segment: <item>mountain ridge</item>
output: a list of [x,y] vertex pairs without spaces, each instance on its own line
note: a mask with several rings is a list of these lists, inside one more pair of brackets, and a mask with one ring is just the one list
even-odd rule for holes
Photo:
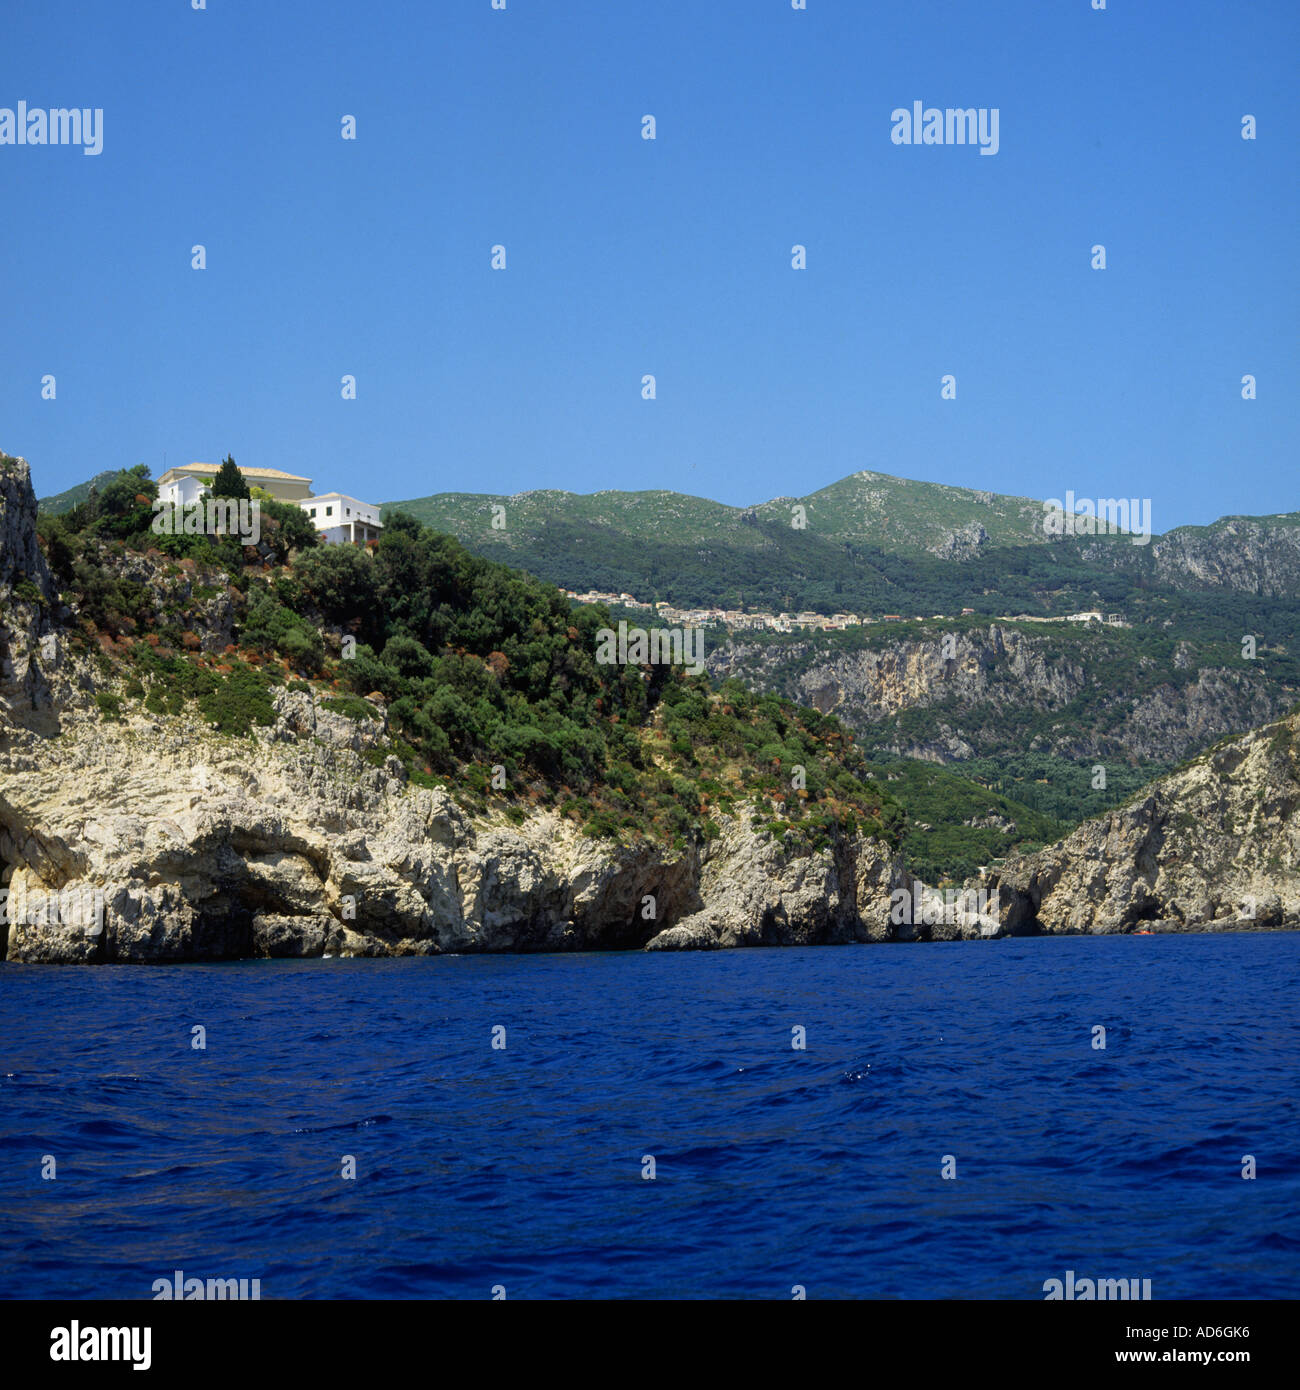
[[[824,523],[817,529],[834,540],[863,535],[861,523],[849,525],[855,507],[859,516],[885,520],[892,510],[914,519],[918,511],[917,500],[924,505],[933,546],[955,526],[992,519],[1004,523],[1001,529],[987,530],[989,543],[1051,544],[1059,538],[1048,535],[1042,527],[1045,500],[905,477],[872,470],[859,470],[806,494],[779,496],[744,504],[724,503],[708,497],[667,489],[600,489],[586,494],[557,488],[531,489],[509,494],[448,491],[382,503],[384,510],[405,511],[432,525],[439,511],[458,516],[467,507],[490,512],[492,504],[533,504],[540,500],[565,502],[581,514],[591,509],[583,504],[599,500],[606,506],[617,501],[624,511],[657,499],[671,499],[740,518],[751,513],[789,523],[788,509],[801,505],[808,509],[810,526],[817,515]],[[1228,514],[1206,522],[1186,523],[1152,534],[1151,543],[1185,532],[1204,532],[1235,522],[1300,527],[1300,511],[1258,515]],[[930,547],[917,535],[893,537],[887,528],[883,538],[896,546]],[[658,518],[648,518],[645,524],[648,532]]]
[[800,497],[786,497],[742,507],[663,489],[629,492],[611,489],[585,494],[546,489],[509,494],[449,492],[384,504],[384,515],[406,512],[480,554],[497,558],[577,592],[630,593],[640,601],[749,611],[925,615],[971,609],[988,616],[1065,614],[1082,608],[1139,606],[1158,619],[1180,618],[1184,595],[1195,594],[1202,605],[1235,595],[1287,601],[1300,598],[1300,513],[1280,512],[1260,517],[1233,515],[1153,534],[1144,544],[1123,533],[1048,535],[1044,502],[863,471]]

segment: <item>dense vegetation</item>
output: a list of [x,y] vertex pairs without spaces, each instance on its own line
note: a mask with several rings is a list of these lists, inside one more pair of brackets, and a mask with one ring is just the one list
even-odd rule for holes
[[706,541],[676,541],[669,530],[658,537],[635,536],[617,528],[554,516],[541,519],[534,531],[519,535],[501,534],[479,524],[457,532],[475,551],[520,567],[577,591],[629,592],[646,601],[666,600],[680,606],[741,607],[774,611],[956,613],[968,605],[985,614],[1068,612],[1083,606],[1124,606],[1133,582],[1125,574],[1101,572],[1068,544],[991,551],[961,566],[926,554],[904,554],[789,527],[789,523],[757,517],[743,524],[759,543],[743,544],[724,534]]
[[[108,479],[71,511],[41,518],[39,529],[56,578],[80,615],[77,635],[121,685],[98,701],[106,719],[123,718],[136,702],[148,711],[178,713],[192,706],[216,729],[236,735],[273,722],[273,687],[290,682],[316,689],[327,709],[368,722],[386,718],[388,741],[370,750],[376,763],[396,754],[415,782],[442,785],[473,809],[497,808],[519,819],[528,803],[554,806],[597,836],[648,834],[681,844],[692,836],[718,833],[707,812],[741,810],[793,844],[821,846],[838,830],[878,833],[897,845],[905,819],[900,805],[871,780],[860,752],[836,720],[728,682],[716,689],[676,667],[597,663],[597,631],[609,621],[604,610],[574,606],[552,586],[474,555],[454,540],[397,514],[373,550],[317,546],[299,508],[264,503],[262,546],[242,547],[232,537],[158,536],[150,531],[154,486],[141,468]],[[223,614],[232,640],[209,650]],[[140,573],[138,551],[160,552]]]
[[928,883],[960,882],[1012,852],[1029,852],[1064,837],[1077,824],[1123,803],[1169,768],[1163,764],[1135,766],[1120,762],[1106,765],[1104,786],[1098,786],[1094,766],[1041,754],[1014,754],[994,759],[972,759],[944,766],[907,759],[871,763],[876,778],[906,807],[909,816],[902,847],[907,865]]
[[[1068,829],[1123,802],[1171,768],[1168,764],[1147,762],[1137,765],[1118,760],[1105,763],[1103,786],[1091,761],[1071,761],[1039,753],[1021,753],[992,758],[975,758],[959,764],[964,776]],[[1055,839],[1063,830],[1046,835],[1046,839]]]
[[952,768],[906,759],[874,765],[877,777],[908,809],[908,821],[902,845],[907,866],[927,883],[961,882],[1013,850],[1030,851],[1064,836],[1075,822],[1034,810],[1022,800],[1001,794],[968,762]]

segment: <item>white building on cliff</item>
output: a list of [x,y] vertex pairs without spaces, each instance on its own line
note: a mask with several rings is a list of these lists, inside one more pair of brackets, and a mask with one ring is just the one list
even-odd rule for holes
[[298,503],[313,521],[318,532],[327,544],[361,544],[378,539],[382,528],[377,507],[339,492],[332,492],[303,499]]
[[[238,464],[243,480],[251,487],[260,488],[278,501],[295,503],[305,510],[325,544],[364,544],[378,539],[382,529],[378,507],[342,493],[332,492],[318,496],[311,494],[311,478],[274,469],[249,468]],[[158,495],[161,500],[183,506],[203,498],[220,468],[217,464],[196,462],[167,469],[158,480]]]

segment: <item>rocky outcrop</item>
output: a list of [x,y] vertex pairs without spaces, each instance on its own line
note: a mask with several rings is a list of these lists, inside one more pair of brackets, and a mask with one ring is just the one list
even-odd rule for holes
[[735,819],[728,819],[719,838],[708,844],[700,864],[699,889],[703,906],[648,941],[648,949],[703,949],[755,945],[810,945],[911,938],[905,926],[891,921],[892,892],[900,888],[911,894],[913,881],[898,857],[879,841],[861,839],[792,860],[772,836],[757,836]]
[[912,884],[895,857],[874,839],[846,839],[820,852],[798,852],[733,816],[703,851],[589,838],[555,812],[538,812],[521,823],[468,817],[444,791],[411,787],[395,758],[376,768],[355,740],[380,738],[379,725],[319,717],[310,736],[299,736],[309,695],[280,693],[277,722],[257,740],[221,738],[194,720],[137,717],[114,723],[72,713],[57,738],[10,726],[0,758],[0,860],[6,865],[9,918],[4,954],[13,961],[154,962],[251,956],[368,955],[799,944],[906,937],[889,923],[891,889]]
[[989,543],[990,538],[984,526],[979,521],[971,521],[946,533],[927,547],[931,553],[944,560],[969,560],[978,555]]
[[1231,926],[1270,927],[1300,923],[1300,767],[1300,712],[1219,746],[1153,784],[1139,799],[1082,825],[1060,843],[1030,855],[1010,859],[978,882],[994,894],[1007,931],[1035,927],[1051,933],[1109,933],[1146,929],[1173,930]]
[[[147,600],[152,622],[169,624],[190,634],[191,650],[211,653],[223,651],[234,639],[235,603],[224,573],[214,566],[201,566],[188,557],[173,561],[154,548],[142,553],[102,542],[92,542],[87,548],[88,561],[106,567]],[[113,637],[129,645],[136,637],[137,621],[117,614],[113,623]]]
[[58,726],[47,672],[59,661],[56,619],[60,616],[58,594],[38,542],[35,529],[35,504],[27,462],[0,453],[0,717],[26,722],[49,731]]
[[[1194,667],[1184,642],[1169,664],[1167,674],[1138,693],[1116,681],[1117,656],[1107,632],[1095,630],[1058,635],[997,623],[946,634],[875,641],[857,650],[844,650],[819,639],[782,643],[729,639],[707,655],[706,664],[712,676],[734,676],[757,689],[778,693],[841,718],[880,754],[942,763],[1035,750],[1071,760],[1121,759],[1169,766],[1213,740],[1277,718],[1295,699],[1295,691],[1260,680],[1257,668]],[[1023,733],[1028,720],[1037,730],[1027,739]]]
[[1300,593],[1300,516],[1294,513],[1276,518],[1227,517],[1207,527],[1182,527],[1155,538],[1147,547],[1084,545],[1083,554],[1093,562],[1116,565],[1148,575],[1156,583],[1176,589],[1211,588],[1277,598],[1293,597]]

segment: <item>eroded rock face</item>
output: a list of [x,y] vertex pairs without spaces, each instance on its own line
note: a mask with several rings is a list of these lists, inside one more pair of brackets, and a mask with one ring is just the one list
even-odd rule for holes
[[1155,576],[1169,583],[1189,580],[1247,593],[1282,597],[1296,593],[1296,577],[1300,569],[1300,528],[1269,525],[1243,516],[1224,519],[1209,528],[1184,527],[1156,540],[1151,547]]
[[[833,650],[814,640],[775,645],[733,636],[710,651],[705,664],[713,677],[735,676],[757,690],[775,692],[838,717],[884,753],[946,764],[1024,749],[1010,745],[1006,731],[1017,727],[1016,714],[1060,715],[1049,734],[1037,735],[1033,748],[1073,760],[1117,755],[1170,765],[1210,740],[1278,718],[1295,696],[1266,687],[1242,670],[1204,668],[1192,682],[1164,682],[1138,699],[1115,687],[1104,659],[1104,633],[1094,641],[1073,643],[999,623],[950,634],[946,647],[942,634],[901,638],[859,650]],[[926,734],[883,732],[879,726],[904,711],[935,709]],[[1079,720],[1068,707],[1091,687],[1099,692],[1098,708],[1106,717]],[[1184,670],[1190,662],[1185,650],[1172,666]]]
[[[939,636],[902,639],[871,650],[824,652],[806,642],[775,648],[734,638],[718,646],[707,658],[708,669],[715,675],[737,675],[776,689],[787,664],[798,672],[789,688],[794,697],[864,728],[889,715],[951,701],[960,706],[984,704],[997,708],[1028,702],[1043,710],[1059,710],[1083,690],[1087,675],[1080,663],[1015,630],[994,624],[986,629],[954,634],[947,649]],[[953,748],[949,758],[973,756],[971,749]]]
[[793,860],[769,837],[756,836],[737,821],[727,821],[720,838],[710,844],[699,883],[705,905],[648,941],[648,949],[703,949],[755,945],[811,945],[931,939],[932,928],[920,922],[913,925],[910,912],[895,911],[900,895],[910,900],[917,884],[896,853],[876,839],[859,839]]
[[[849,840],[816,854],[798,854],[732,818],[704,851],[590,839],[556,813],[538,812],[519,825],[469,819],[445,792],[409,787],[397,763],[373,767],[353,745],[379,726],[346,720],[338,730],[321,718],[307,739],[289,732],[305,718],[300,693],[279,695],[280,720],[257,741],[223,738],[194,722],[136,717],[110,724],[91,714],[66,713],[59,737],[11,726],[0,759],[0,856],[10,867],[11,922],[4,951],[11,961],[142,962],[251,956],[402,955],[481,951],[543,951],[716,945],[805,944],[889,937],[889,887],[903,878],[901,867],[874,840]],[[101,892],[101,921],[67,921],[22,909],[79,885]]]
[[27,462],[0,453],[0,717],[22,721],[51,732],[57,725],[48,672],[58,661],[58,641],[55,631],[58,603],[57,592],[37,540],[35,526],[36,506]]
[[1210,750],[1188,766],[1156,781],[1139,799],[1080,826],[1062,842],[1034,854],[1012,859],[989,874],[985,884],[997,893],[1007,929],[1032,921],[1048,932],[1123,932],[1138,929],[1167,930],[1245,925],[1271,927],[1300,921],[1300,822],[1295,813],[1300,801],[1300,714],[1294,715]]

